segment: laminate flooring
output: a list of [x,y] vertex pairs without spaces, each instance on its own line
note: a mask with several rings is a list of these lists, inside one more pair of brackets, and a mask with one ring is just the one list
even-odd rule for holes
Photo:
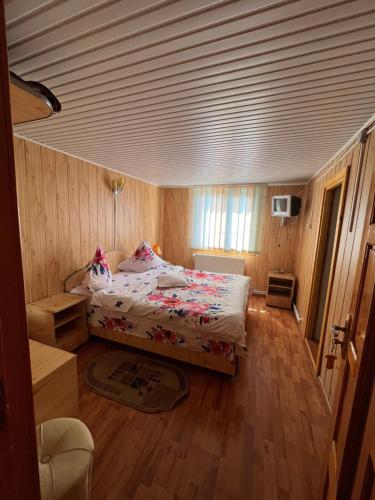
[[253,296],[248,303],[248,357],[241,360],[239,379],[232,381],[222,375],[197,367],[181,363],[190,380],[190,395],[170,411],[157,414],[143,413],[97,395],[86,388],[83,382],[83,373],[91,358],[106,350],[125,347],[100,339],[93,339],[78,350],[80,390],[80,417],[92,432],[95,444],[92,490],[92,500],[250,500],[292,499],[317,500],[328,431],[329,415],[317,381],[314,376],[304,340],[298,330],[295,318],[291,311],[267,307],[263,297]]

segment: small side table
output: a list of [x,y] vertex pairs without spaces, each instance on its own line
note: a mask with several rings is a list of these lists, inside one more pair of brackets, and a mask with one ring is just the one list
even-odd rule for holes
[[43,343],[69,351],[73,351],[83,343],[87,341],[89,336],[87,322],[87,306],[86,297],[78,295],[66,293],[59,293],[27,305],[27,315],[29,335],[33,339]]
[[281,308],[291,309],[295,286],[295,278],[293,274],[289,273],[269,272],[268,275],[268,280],[266,300],[266,305],[274,306]]

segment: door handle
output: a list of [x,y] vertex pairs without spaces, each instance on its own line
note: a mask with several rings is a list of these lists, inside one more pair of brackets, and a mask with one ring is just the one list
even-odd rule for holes
[[[333,324],[330,328],[333,343],[341,346],[341,357],[344,358],[346,357],[347,348],[349,340],[351,324],[351,319],[352,321],[351,315],[348,315],[343,326]],[[339,333],[343,331],[343,335],[342,339],[339,339]]]

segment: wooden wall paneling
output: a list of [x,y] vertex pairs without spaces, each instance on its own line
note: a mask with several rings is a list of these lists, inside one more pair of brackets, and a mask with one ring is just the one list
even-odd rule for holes
[[57,204],[56,200],[58,187],[56,181],[56,172],[55,155],[53,150],[47,149],[41,157],[41,168],[42,194],[44,210],[45,251],[44,258],[44,266],[47,285],[47,295],[54,295],[59,289],[59,284],[55,277],[59,274],[59,253],[57,232],[58,228],[56,223],[57,219]]
[[90,223],[89,200],[89,166],[85,161],[78,160],[79,193],[79,198],[80,206],[79,210],[80,216],[79,220],[80,226],[79,228],[81,245],[81,262],[88,262],[94,252],[90,248]]
[[[126,243],[125,236],[125,231],[126,217],[125,213],[126,203],[124,192],[122,192],[117,199],[117,220],[116,224],[117,242],[117,249],[125,248],[124,247]],[[138,228],[134,228],[134,230],[138,230]]]
[[138,196],[139,198],[138,188],[137,184],[134,179],[131,180],[131,184],[132,198],[131,196],[132,204],[131,214],[132,220],[131,224],[135,227],[132,236],[131,234],[130,242],[132,246],[135,246],[140,239],[140,233],[139,228],[137,224],[137,219],[139,215]]
[[[352,244],[348,229],[349,229],[350,208],[358,166],[358,146],[355,150],[351,150],[337,165],[337,166],[326,174],[325,178],[331,178],[333,173],[343,168],[350,168],[348,185],[347,189],[340,241],[337,256],[337,262],[332,289],[332,300],[328,311],[327,324],[328,329],[333,324],[341,324],[343,299],[347,291],[351,296],[351,291],[346,289],[346,284],[348,273],[347,258],[350,253],[349,245]],[[327,370],[324,358],[320,368],[320,376],[328,397],[330,393],[331,381],[332,374],[334,370]],[[324,340],[323,355],[329,351],[330,337],[327,333]],[[341,361],[339,358],[335,366],[340,366]]]
[[[317,178],[313,178],[307,186],[306,209],[302,223],[304,228],[301,241],[301,247],[297,263],[296,273],[300,285],[297,294],[297,307],[302,317],[300,328],[303,334],[306,328],[306,318],[311,288],[312,270],[316,248],[316,240],[324,182],[336,174],[340,169],[350,165],[350,176],[348,185],[338,257],[338,263],[333,284],[331,305],[328,314],[327,322],[328,328],[332,323],[343,324],[348,313],[354,284],[354,274],[357,264],[363,224],[363,211],[367,203],[369,186],[368,177],[374,164],[374,132],[368,139],[367,151],[364,160],[366,164],[362,170],[352,232],[349,227],[354,193],[355,180],[357,175],[360,148],[359,144],[350,150],[338,161],[333,165],[329,165]],[[335,364],[333,370],[326,370],[325,363],[322,364],[320,375],[323,386],[331,404],[333,402],[340,362],[340,358]],[[323,351],[323,355],[328,352],[329,344],[329,338],[327,334]]]
[[124,222],[125,226],[125,236],[127,243],[130,247],[125,249],[130,251],[133,246],[133,242],[132,239],[136,239],[132,233],[131,228],[133,228],[136,232],[134,215],[135,209],[135,195],[133,187],[133,179],[128,177],[125,187],[123,195],[125,199],[124,200],[125,205],[127,210],[126,211],[127,216]]
[[98,229],[97,243],[106,249],[106,199],[107,193],[109,189],[105,181],[105,169],[98,169],[97,174],[97,179],[98,185],[97,194],[98,198],[97,207]]
[[160,189],[159,204],[159,227],[160,231],[158,244],[159,243],[161,247],[161,249],[164,253],[164,235],[165,231],[164,216],[165,193],[165,189]]
[[[357,236],[363,232],[363,223],[366,211],[366,207],[371,183],[371,174],[375,165],[375,135],[373,132],[369,137],[364,160],[362,174],[359,191],[358,199],[354,216],[354,220],[352,232],[349,225],[349,236],[352,241],[352,251],[349,258],[349,253],[347,256],[347,266],[349,270],[349,274],[347,276],[347,285],[352,289],[354,288],[355,274],[355,266],[352,265],[353,261],[357,264],[360,248],[361,239]],[[342,300],[342,309],[347,310],[350,306],[351,297],[347,293]],[[358,146],[354,152],[358,159],[360,151]]]
[[114,249],[114,225],[113,212],[114,208],[113,201],[113,196],[111,188],[111,181],[115,178],[115,174],[110,171],[106,171],[104,175],[105,180],[105,184],[108,186],[108,190],[106,191],[105,212],[105,227],[106,231],[105,236],[105,249],[110,250]]
[[[368,139],[361,176],[359,180],[358,199],[355,208],[352,230],[350,232],[351,206],[354,194],[355,179],[356,175],[353,175],[351,196],[345,214],[346,236],[345,245],[343,241],[344,252],[340,276],[336,303],[332,305],[334,313],[333,316],[333,321],[337,324],[343,325],[350,308],[350,302],[354,287],[355,276],[360,250],[360,246],[368,199],[372,173],[375,163],[375,146],[374,133]],[[322,372],[322,378],[331,401],[333,404],[334,392],[338,378],[340,363],[335,363],[333,370],[326,370]],[[360,147],[358,144],[353,152],[353,165],[356,165],[356,171],[359,167],[358,163],[359,157]]]
[[81,213],[80,209],[81,197],[81,190],[79,170],[79,161],[74,158],[65,157],[64,159],[67,163],[67,196],[64,200],[64,205],[60,208],[67,213],[69,220],[69,239],[66,241],[70,241],[70,260],[69,267],[77,268],[81,265],[82,259],[82,254],[81,250],[82,246],[81,235]]
[[324,177],[323,176],[312,183],[308,184],[306,192],[307,193],[305,203],[306,208],[301,223],[303,227],[301,238],[299,256],[297,259],[296,272],[299,284],[297,295],[297,307],[302,318],[300,324],[300,328],[305,334],[306,326],[306,316],[309,304],[312,279],[312,273],[317,245],[318,224],[319,224],[323,191]]
[[[25,142],[14,136],[14,141],[15,163],[17,172],[16,179],[17,183],[18,205],[21,244],[23,259],[23,273],[25,277],[31,277],[32,269],[32,259],[31,253],[29,250],[31,247],[29,221],[28,207],[27,170],[25,158]],[[33,279],[24,279],[26,301],[33,296]]]
[[[145,217],[145,209],[149,201],[145,199],[143,205],[140,206],[139,201],[141,197],[141,188],[140,184],[133,181],[135,200],[135,210],[133,214],[134,219],[139,221],[140,220],[144,220],[145,228],[144,232],[146,236],[148,232],[148,225],[147,220]],[[140,233],[140,227],[136,222],[135,226],[136,230],[134,234],[136,241],[134,241],[134,247],[141,240],[142,236]],[[148,236],[147,239],[151,239]],[[153,242],[151,240],[151,245]]]
[[[69,199],[70,194],[69,189],[69,180],[68,157],[59,152],[55,152],[56,176],[56,182],[58,187],[56,196],[57,206],[57,223],[58,229],[57,236],[59,252],[59,273],[56,278],[59,286],[59,290],[63,290],[63,283],[66,276],[65,272],[75,265],[75,258],[76,247],[73,247],[71,240],[70,220],[70,214],[68,207],[70,206]],[[38,293],[38,297],[33,300],[37,300],[44,297],[41,293]],[[23,251],[23,258],[28,257]],[[69,242],[69,246],[67,248],[67,242]],[[77,213],[77,222],[79,221]],[[74,235],[78,234],[73,232]]]
[[[112,179],[116,179],[120,174],[25,140],[15,137],[15,151],[18,195],[26,299],[28,303],[63,290],[63,283],[67,276],[87,263],[94,253],[96,245],[100,244],[108,250],[113,249],[114,241]],[[148,239],[151,243],[161,242],[160,225],[160,188],[127,176],[125,191],[118,198],[118,208],[116,230],[116,238],[119,249],[132,252],[142,239]]]
[[190,195],[189,188],[167,188],[163,190],[164,201],[163,212],[163,222],[164,226],[163,243],[162,247],[164,251],[165,258],[170,261],[188,268],[193,266],[193,262],[192,253],[190,247],[190,227],[189,222],[190,200]]
[[28,214],[29,218],[32,222],[32,226],[30,226],[30,249],[32,266],[31,267],[32,293],[31,300],[35,300],[39,289],[43,296],[48,295],[46,282],[45,255],[45,212],[42,199],[42,184],[41,163],[40,146],[29,141],[25,146],[25,158],[27,169],[27,173],[26,180],[28,192]]
[[[303,229],[302,233],[300,250],[296,268],[296,272],[299,283],[297,295],[297,307],[302,317],[302,321],[300,325],[301,332],[305,333],[306,325],[306,316],[309,304],[312,279],[312,272],[317,245],[317,236],[319,225],[324,182],[328,179],[333,176],[351,160],[350,151],[349,156],[340,162],[333,168],[322,173],[322,175],[310,182],[307,187],[306,208],[302,222]],[[348,193],[352,190],[351,183],[352,175],[350,175]]]
[[[290,272],[294,272],[296,264],[297,252],[301,230],[301,216],[296,219],[292,225],[288,221],[285,226],[281,226],[280,219],[271,216],[271,196],[278,194],[290,194],[304,198],[305,190],[305,185],[291,186],[268,186],[265,193],[263,217],[261,231],[261,253],[246,256],[245,273],[252,278],[254,290],[266,291],[268,270],[281,269]],[[163,249],[168,260],[186,267],[194,266],[190,244],[190,199],[191,189],[187,188],[162,188],[163,204]]]
[[[299,300],[297,305],[300,314],[307,309],[307,304],[305,305],[305,299],[307,295],[306,291],[311,275],[307,275],[301,274],[301,270],[308,268],[312,266],[312,252],[307,251],[312,238],[313,216],[319,195],[318,191],[315,183],[309,183],[306,188],[306,192],[304,204],[304,211],[301,222],[301,231],[300,248],[297,254],[296,271],[296,275],[299,277],[298,282],[297,297]],[[305,319],[303,316],[300,325],[300,329],[304,331],[306,324]]]
[[89,175],[88,179],[89,193],[89,246],[92,253],[94,252],[96,247],[99,243],[98,216],[99,197],[98,193],[98,189],[99,181],[98,182],[99,168],[90,168],[90,165],[88,165],[88,169]]

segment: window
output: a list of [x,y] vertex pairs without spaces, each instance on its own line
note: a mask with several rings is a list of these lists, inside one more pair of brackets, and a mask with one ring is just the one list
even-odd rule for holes
[[193,188],[192,219],[192,247],[196,249],[206,249],[230,251],[245,252],[251,253],[260,251],[260,232],[262,211],[265,191],[263,186],[237,186],[233,187],[217,187]]

